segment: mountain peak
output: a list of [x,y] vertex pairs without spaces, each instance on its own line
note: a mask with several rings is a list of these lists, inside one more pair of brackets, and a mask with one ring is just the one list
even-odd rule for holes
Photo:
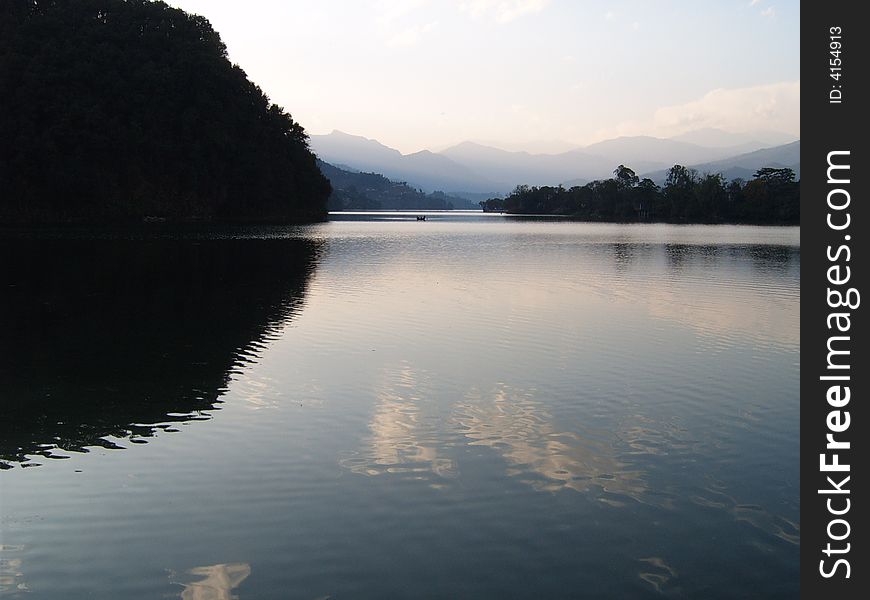
[[318,153],[332,154],[332,150],[351,148],[362,151],[400,154],[398,150],[393,149],[380,143],[379,141],[361,136],[351,134],[335,129],[331,133],[327,134],[309,136],[310,146]]
[[328,137],[351,140],[361,140],[371,142],[375,142],[380,143],[376,140],[358,135],[351,134],[337,129],[334,129],[328,134],[313,136],[311,137]]

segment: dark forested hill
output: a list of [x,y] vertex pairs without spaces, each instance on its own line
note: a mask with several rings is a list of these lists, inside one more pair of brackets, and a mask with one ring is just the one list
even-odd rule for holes
[[303,128],[247,78],[243,70],[229,62],[224,44],[205,18],[147,0],[1,0],[0,5],[0,222],[113,221],[145,218],[277,221],[308,221],[323,218],[330,187],[316,165]]
[[380,174],[349,171],[319,160],[318,165],[331,184],[333,190],[329,200],[329,210],[430,210],[479,209],[477,205],[466,199],[449,195],[438,191],[428,194],[413,188],[404,182],[395,182]]

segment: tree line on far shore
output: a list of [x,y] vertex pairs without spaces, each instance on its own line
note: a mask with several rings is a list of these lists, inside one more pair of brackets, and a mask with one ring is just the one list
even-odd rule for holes
[[664,186],[659,186],[649,178],[640,179],[632,169],[620,164],[614,171],[614,177],[568,188],[548,186],[537,187],[524,185],[518,186],[506,198],[493,198],[479,203],[484,212],[539,215],[566,215],[589,221],[622,222],[789,224],[800,224],[800,188],[792,169],[767,167],[757,171],[751,180],[736,179],[729,182],[720,174],[699,174],[694,170],[677,164],[669,170]]

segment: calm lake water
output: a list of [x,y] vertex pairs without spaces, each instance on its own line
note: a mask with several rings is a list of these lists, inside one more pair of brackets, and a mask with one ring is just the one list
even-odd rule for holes
[[133,232],[9,234],[0,244],[0,378],[0,597],[7,598],[217,599],[306,598],[796,598],[799,592],[799,229],[719,226],[614,225],[433,214],[425,221],[391,215],[348,215],[311,227],[173,231],[151,228]]

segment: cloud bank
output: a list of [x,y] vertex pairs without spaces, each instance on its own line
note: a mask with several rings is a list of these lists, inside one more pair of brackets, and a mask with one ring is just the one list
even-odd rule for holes
[[599,130],[594,137],[599,140],[621,135],[651,135],[661,137],[668,137],[703,128],[714,128],[735,132],[769,130],[800,136],[800,80],[740,88],[714,89],[698,99],[680,104],[656,108],[650,120],[624,122],[613,128]]
[[694,129],[712,127],[735,131],[746,130],[776,130],[799,135],[800,95],[800,81],[795,81],[733,89],[714,89],[698,100],[679,105],[660,108],[654,113],[654,129],[678,134]]

